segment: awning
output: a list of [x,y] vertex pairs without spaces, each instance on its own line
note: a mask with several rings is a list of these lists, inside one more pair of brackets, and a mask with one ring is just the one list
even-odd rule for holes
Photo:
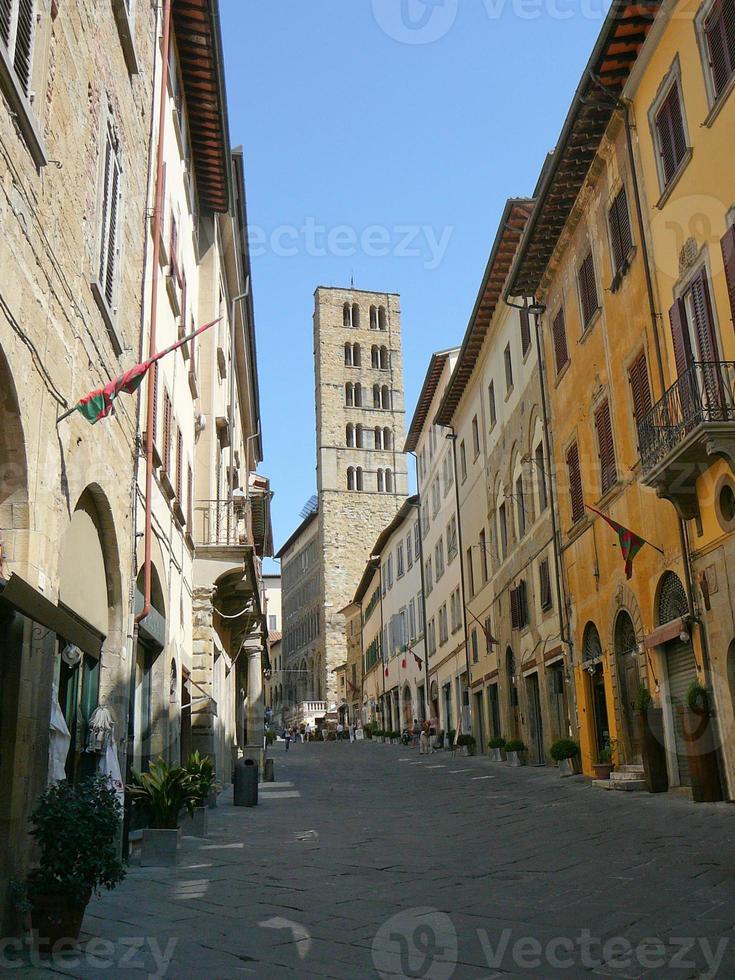
[[82,622],[65,608],[54,603],[16,574],[12,573],[9,580],[0,579],[0,598],[28,618],[52,631],[70,643],[75,645],[86,654],[99,660],[104,636],[92,627]]
[[644,638],[644,645],[647,650],[675,639],[678,639],[681,634],[688,633],[688,626],[686,618],[680,617],[661,626],[654,630]]

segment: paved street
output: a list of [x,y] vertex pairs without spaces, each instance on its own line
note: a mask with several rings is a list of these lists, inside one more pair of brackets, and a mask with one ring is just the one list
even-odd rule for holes
[[117,891],[91,903],[82,936],[114,940],[117,945],[91,944],[82,963],[56,968],[73,976],[142,977],[145,973],[178,978],[394,977],[461,978],[533,976],[732,977],[735,973],[735,811],[730,805],[696,806],[681,798],[602,792],[576,778],[563,780],[550,770],[508,768],[480,758],[452,758],[448,752],[420,758],[416,749],[372,744],[326,743],[275,747],[277,784],[263,791],[258,809],[235,809],[226,801],[211,815],[209,840],[183,839],[180,867],[173,872],[134,868]]

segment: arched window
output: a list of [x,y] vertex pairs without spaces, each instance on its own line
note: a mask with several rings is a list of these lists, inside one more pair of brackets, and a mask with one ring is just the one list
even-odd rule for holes
[[391,469],[385,469],[385,492],[393,492],[393,477]]
[[385,307],[381,305],[378,311],[378,322],[379,330],[385,331],[387,327],[387,322],[386,311]]
[[377,488],[378,492],[383,492],[385,488],[384,476],[384,472],[382,468],[377,469]]
[[345,302],[343,306],[343,326],[348,327],[352,326],[351,313],[351,308],[349,303]]
[[680,578],[673,572],[667,571],[662,578],[659,590],[658,611],[658,624],[662,625],[678,618],[688,616],[689,612],[689,607],[686,592]]
[[351,407],[355,404],[354,395],[354,386],[352,382],[347,382],[345,385],[345,404],[347,407]]
[[379,364],[379,350],[376,345],[372,345],[371,350],[371,368],[378,368]]
[[353,366],[353,348],[351,343],[345,343],[344,348],[344,362],[346,366]]
[[381,391],[381,404],[383,409],[391,409],[391,393],[389,388],[387,385],[383,385]]
[[360,324],[360,313],[359,308],[357,303],[353,303],[352,308],[352,328],[359,328]]
[[371,330],[378,330],[378,315],[376,307],[372,304],[369,311],[369,324]]
[[354,467],[348,467],[347,472],[347,489],[353,492],[356,488],[356,475]]
[[393,448],[392,430],[387,427],[383,429],[382,437],[382,449],[389,450]]
[[354,386],[354,404],[357,408],[362,406],[362,386],[357,382]]
[[353,448],[355,445],[355,428],[353,424],[349,423],[346,427],[346,444],[348,448]]
[[380,427],[376,427],[374,431],[374,448],[379,450],[383,448],[383,431]]
[[386,346],[381,346],[379,354],[379,367],[382,369],[389,369],[389,354],[388,350]]
[[636,651],[638,644],[634,626],[630,616],[625,610],[621,610],[617,617],[615,624],[614,635],[615,650],[616,654],[626,654]]
[[583,661],[599,660],[602,656],[602,649],[598,630],[594,623],[588,622],[585,628],[583,636],[583,644],[582,657]]
[[376,383],[373,387],[373,407],[377,409],[381,408],[381,395],[380,386]]
[[360,366],[361,362],[361,351],[360,346],[357,342],[352,345],[352,362],[353,366]]
[[355,474],[356,485],[355,489],[359,491],[363,491],[363,471],[361,467],[357,467]]
[[355,431],[355,440],[354,444],[356,448],[363,448],[363,427],[361,424],[357,424]]

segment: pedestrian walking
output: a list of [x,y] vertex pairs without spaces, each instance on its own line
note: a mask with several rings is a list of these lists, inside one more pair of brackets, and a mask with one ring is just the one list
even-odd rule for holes
[[290,748],[291,734],[289,730],[285,730],[284,733],[285,744],[286,748],[286,752],[288,752]]
[[337,740],[343,740],[344,727],[341,722],[338,722],[336,729],[337,735]]
[[430,740],[430,722],[426,719],[423,723],[420,734],[420,754],[429,754]]

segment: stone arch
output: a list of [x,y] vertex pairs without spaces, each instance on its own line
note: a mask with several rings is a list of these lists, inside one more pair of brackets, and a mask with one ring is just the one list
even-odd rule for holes
[[603,654],[601,642],[598,629],[594,622],[590,621],[586,625],[583,632],[582,649],[582,662],[599,660]]
[[629,616],[633,624],[636,636],[640,641],[645,633],[643,619],[638,601],[634,593],[628,586],[621,583],[616,591],[610,606],[607,639],[607,650],[615,650],[615,627],[618,614],[624,610]]
[[[25,441],[16,389],[8,363],[0,347],[0,534],[8,554],[13,556],[14,565],[27,561],[27,535],[15,533],[30,528],[30,511],[28,503],[28,474]],[[10,575],[10,570],[6,565],[6,559],[0,552],[0,576]]]
[[657,584],[655,606],[655,617],[656,625],[662,625],[675,619],[689,616],[689,605],[686,590],[679,576],[671,570],[666,570]]

